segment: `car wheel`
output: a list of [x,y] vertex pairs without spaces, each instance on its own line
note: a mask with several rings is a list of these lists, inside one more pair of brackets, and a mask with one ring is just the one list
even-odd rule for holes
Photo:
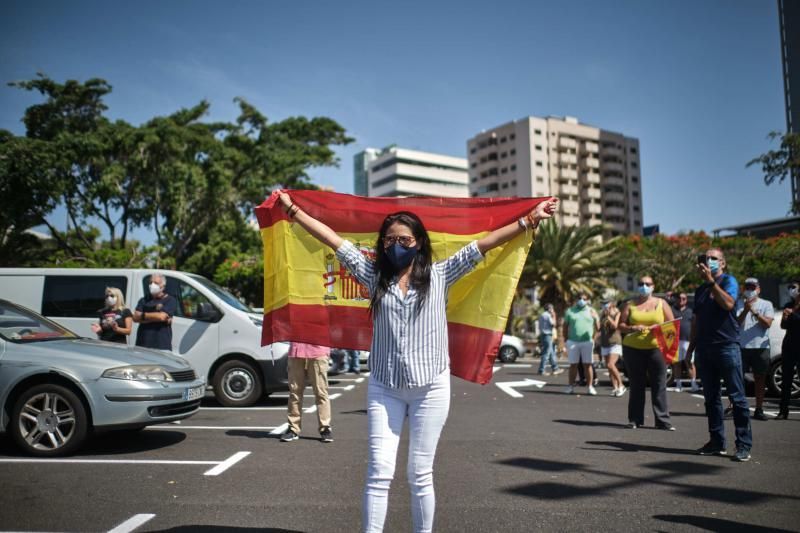
[[505,345],[500,347],[498,355],[501,362],[506,363],[512,363],[518,358],[519,354],[518,350],[512,346]]
[[263,392],[263,386],[261,377],[257,370],[249,363],[243,360],[233,359],[222,364],[215,373],[213,381],[214,393],[218,402],[224,406],[235,407],[239,406],[244,407],[253,405],[259,400]]
[[23,451],[31,455],[46,457],[66,455],[75,451],[86,439],[88,432],[88,420],[85,407],[76,394],[68,388],[54,384],[41,384],[33,387],[23,392],[16,401],[12,411],[9,429],[13,440]]
[[[768,386],[771,391],[778,396],[781,396],[784,382],[784,377],[782,371],[781,359],[779,359],[772,364],[768,378]],[[795,399],[800,398],[800,379],[796,370],[793,377],[791,394],[791,398]]]

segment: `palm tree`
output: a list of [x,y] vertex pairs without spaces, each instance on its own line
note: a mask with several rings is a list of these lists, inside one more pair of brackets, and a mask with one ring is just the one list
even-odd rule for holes
[[591,295],[613,286],[610,280],[611,257],[616,238],[602,240],[604,226],[559,226],[553,221],[547,221],[540,226],[520,280],[523,286],[538,286],[539,298],[542,302],[553,304],[560,322],[564,312],[578,293],[584,291]]

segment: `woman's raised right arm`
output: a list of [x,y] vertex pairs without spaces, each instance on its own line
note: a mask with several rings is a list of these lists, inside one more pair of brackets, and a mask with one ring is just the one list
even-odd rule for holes
[[306,213],[296,205],[292,201],[289,195],[283,192],[279,192],[279,198],[282,205],[292,221],[296,222],[313,236],[321,242],[330,247],[335,251],[341,246],[343,239],[338,234],[325,224],[317,220]]

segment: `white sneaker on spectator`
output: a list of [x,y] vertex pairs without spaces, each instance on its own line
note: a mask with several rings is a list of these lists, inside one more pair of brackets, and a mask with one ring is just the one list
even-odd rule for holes
[[574,388],[572,385],[568,385],[564,390],[565,394],[573,394],[574,392]]
[[598,395],[597,394],[597,392],[594,386],[592,385],[591,384],[588,388],[588,394],[592,396]]
[[616,395],[617,397],[621,397],[624,396],[624,395],[627,390],[624,386],[621,386],[618,390],[617,388]]

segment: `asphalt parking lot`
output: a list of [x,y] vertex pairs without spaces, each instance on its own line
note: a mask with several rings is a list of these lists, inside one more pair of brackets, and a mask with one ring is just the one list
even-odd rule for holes
[[[480,386],[453,379],[451,413],[438,450],[435,478],[437,494],[436,531],[574,531],[597,530],[642,531],[796,531],[800,526],[800,405],[796,405],[789,421],[754,422],[753,461],[741,465],[725,458],[696,456],[691,451],[704,443],[707,436],[701,398],[688,392],[668,394],[676,432],[625,428],[627,398],[612,398],[602,375],[597,397],[562,394],[566,375],[539,378],[529,363],[498,365],[492,385]],[[319,442],[312,396],[306,396],[303,434],[298,442],[282,443],[277,438],[285,426],[286,396],[277,394],[248,409],[222,409],[208,398],[199,413],[181,423],[155,427],[136,432],[99,435],[80,454],[64,460],[31,459],[18,455],[6,438],[0,441],[0,531],[255,531],[352,532],[360,529],[360,502],[366,463],[365,375],[332,376],[334,443]],[[386,531],[411,531],[404,439],[392,488]],[[767,413],[777,410],[770,402]]]

